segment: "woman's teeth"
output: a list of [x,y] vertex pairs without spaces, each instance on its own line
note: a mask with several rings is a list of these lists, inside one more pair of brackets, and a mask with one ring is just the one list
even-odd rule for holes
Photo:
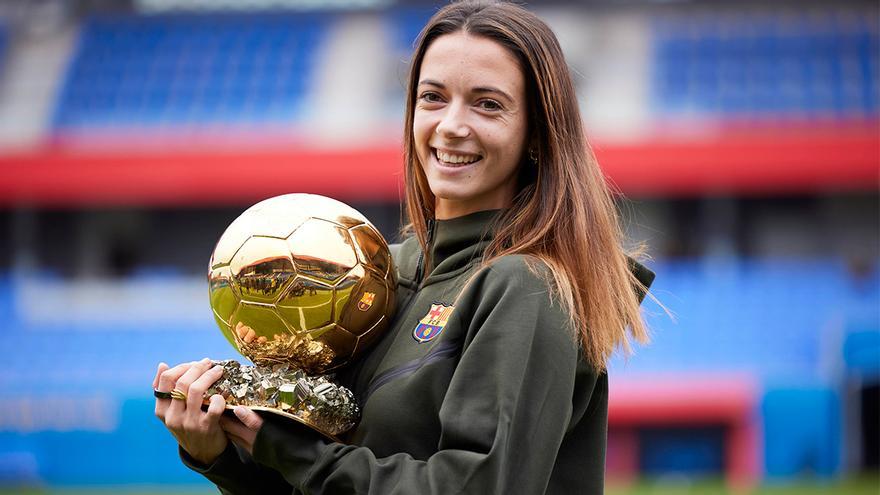
[[469,164],[474,162],[480,159],[480,155],[458,155],[446,153],[439,150],[435,150],[437,159],[442,162],[453,164]]

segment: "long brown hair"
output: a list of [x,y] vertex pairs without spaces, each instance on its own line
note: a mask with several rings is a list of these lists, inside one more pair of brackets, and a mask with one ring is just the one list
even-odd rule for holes
[[517,59],[525,76],[530,127],[528,151],[521,161],[519,191],[499,222],[492,241],[484,253],[483,265],[507,254],[525,254],[542,261],[549,267],[553,277],[548,282],[568,313],[586,359],[596,370],[603,370],[616,347],[630,352],[630,339],[645,343],[648,338],[640,313],[637,292],[646,289],[631,272],[623,245],[623,237],[610,191],[585,136],[572,80],[558,41],[549,27],[535,15],[514,4],[492,1],[470,0],[451,4],[438,11],[428,22],[419,36],[410,68],[405,123],[405,155],[406,211],[413,230],[427,258],[427,222],[434,217],[434,198],[414,150],[413,122],[416,94],[421,64],[428,47],[440,36],[461,32],[490,39],[509,50]]

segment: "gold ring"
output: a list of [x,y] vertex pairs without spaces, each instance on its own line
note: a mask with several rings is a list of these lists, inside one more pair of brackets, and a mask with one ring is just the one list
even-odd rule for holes
[[173,399],[185,401],[187,400],[187,397],[186,393],[176,388],[175,387],[170,394],[171,398]]

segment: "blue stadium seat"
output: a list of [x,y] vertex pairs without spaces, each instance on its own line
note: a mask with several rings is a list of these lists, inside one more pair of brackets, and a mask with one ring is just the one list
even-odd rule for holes
[[55,112],[54,127],[57,131],[86,130],[106,127],[148,129],[152,127],[210,123],[235,124],[241,120],[271,124],[297,120],[314,66],[315,47],[323,42],[331,17],[319,14],[254,14],[250,15],[181,15],[92,17],[85,21],[76,51],[71,61]]
[[844,14],[816,15],[791,11],[777,14],[742,14],[722,16],[715,19],[687,14],[656,19],[654,23],[654,54],[653,97],[657,111],[668,114],[699,112],[731,117],[790,115],[805,118],[834,116],[839,117],[876,117],[878,113],[878,62],[880,58],[880,34],[867,18],[855,19]]
[[649,301],[646,306],[653,335],[653,344],[637,351],[637,356],[625,363],[615,358],[611,366],[614,373],[699,372],[745,372],[769,383],[794,381],[809,384],[824,381],[819,361],[828,352],[822,347],[828,331],[834,331],[831,322],[851,312],[856,297],[876,303],[880,300],[880,291],[873,289],[858,297],[847,288],[851,277],[842,263],[832,261],[742,260],[718,263],[692,260],[662,263],[655,266],[658,275],[651,292],[675,315],[675,321],[665,317],[661,309]]
[[4,24],[0,23],[0,75],[2,75],[4,69],[7,52],[9,45],[9,33],[7,28]]

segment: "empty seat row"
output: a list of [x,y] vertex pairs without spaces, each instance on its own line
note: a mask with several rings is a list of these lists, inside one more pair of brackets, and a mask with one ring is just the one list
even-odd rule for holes
[[134,125],[171,124],[178,122],[234,122],[260,120],[295,120],[300,110],[315,63],[316,49],[325,36],[331,18],[319,15],[258,15],[230,16],[212,15],[208,16],[129,16],[93,17],[85,21],[77,49],[71,60],[57,106],[54,122],[59,129]]
[[683,112],[797,114],[826,113],[865,116],[880,113],[880,35],[876,26],[854,12],[787,12],[778,14],[768,13],[723,14],[712,17],[688,15],[655,19],[654,25],[652,94],[656,109],[668,113]]

